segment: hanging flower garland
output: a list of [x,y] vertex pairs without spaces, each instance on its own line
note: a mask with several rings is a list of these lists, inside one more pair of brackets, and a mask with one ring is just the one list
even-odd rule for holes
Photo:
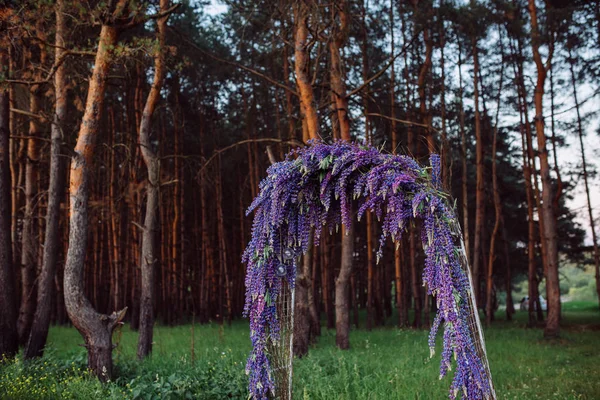
[[468,300],[470,287],[469,278],[461,266],[460,234],[456,232],[457,221],[454,211],[441,187],[439,155],[431,155],[431,172],[407,156],[383,154],[375,148],[339,141],[329,145],[315,140],[308,147],[291,152],[284,161],[272,165],[268,170],[268,176],[260,183],[260,192],[247,212],[255,212],[251,240],[243,255],[243,262],[247,263],[245,315],[250,319],[250,336],[253,348],[246,366],[251,397],[264,400],[274,391],[275,385],[267,352],[267,340],[279,341],[280,328],[275,303],[282,289],[283,279],[293,288],[296,279],[297,257],[308,250],[311,231],[314,231],[314,245],[318,245],[322,230],[337,231],[341,223],[348,226],[352,223],[352,201],[358,204],[357,216],[359,220],[368,209],[381,221],[382,231],[377,257],[379,262],[386,239],[399,241],[413,220],[422,220],[421,237],[426,256],[423,277],[429,295],[436,296],[438,311],[429,334],[429,346],[433,356],[436,336],[440,327],[444,327],[440,374],[441,379],[451,368],[453,356],[456,361],[456,370],[449,394],[451,398],[483,399],[492,397],[493,390],[486,361],[476,347],[479,337],[469,328],[469,319],[474,311]]

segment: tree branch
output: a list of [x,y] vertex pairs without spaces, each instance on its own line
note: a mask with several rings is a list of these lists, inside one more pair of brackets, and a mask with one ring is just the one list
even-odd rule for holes
[[298,92],[284,84],[279,82],[268,76],[252,68],[243,65],[237,62],[229,60],[224,59],[217,56],[204,50],[198,46],[193,42],[184,36],[183,34],[173,27],[167,27],[177,33],[183,41],[199,52],[217,61],[237,67],[257,76],[271,83],[276,86],[285,90],[295,95],[295,96],[299,96]]
[[412,45],[419,36],[421,31],[415,33],[415,34],[412,38],[409,43],[405,44],[401,50],[395,55],[391,57],[388,63],[379,71],[371,77],[358,87],[349,92],[346,96],[348,98],[365,89],[370,83],[384,74],[395,61],[398,57],[405,53]]
[[261,138],[257,139],[248,139],[237,142],[223,148],[215,151],[209,159],[204,163],[196,174],[196,179],[204,169],[220,154],[238,146],[249,143],[270,142],[285,144],[301,147],[305,145],[301,142],[295,139],[289,140],[284,140],[272,138]]
[[417,126],[433,130],[437,133],[441,133],[436,129],[431,126],[424,124],[411,121],[399,119],[389,116],[377,113],[367,113],[369,114],[364,114],[368,116],[380,117],[388,120],[393,121],[407,125],[412,126]]

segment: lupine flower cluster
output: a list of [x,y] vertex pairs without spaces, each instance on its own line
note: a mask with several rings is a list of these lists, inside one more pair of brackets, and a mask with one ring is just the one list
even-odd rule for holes
[[492,390],[487,370],[475,347],[476,335],[469,329],[468,318],[473,311],[468,300],[469,280],[461,266],[459,242],[456,231],[456,216],[441,188],[439,156],[432,155],[430,168],[421,167],[415,160],[407,156],[383,154],[375,148],[341,141],[329,144],[314,140],[308,147],[290,152],[284,161],[272,165],[268,170],[268,176],[260,183],[260,192],[248,210],[255,213],[251,240],[242,258],[247,265],[245,314],[250,318],[250,335],[253,347],[245,370],[249,376],[249,390],[253,399],[265,399],[274,391],[275,383],[271,373],[269,356],[266,351],[268,340],[278,341],[280,329],[275,304],[284,280],[293,287],[296,275],[297,257],[308,250],[310,237],[314,233],[314,244],[318,245],[322,230],[337,231],[341,223],[348,226],[352,223],[354,209],[359,220],[368,209],[381,221],[382,229],[377,259],[381,257],[385,242],[389,237],[395,242],[400,240],[414,219],[422,221],[421,237],[426,255],[423,277],[428,293],[436,297],[438,309],[429,337],[429,345],[433,356],[437,331],[443,326],[443,348],[441,358],[440,379],[451,369],[453,357],[456,361],[456,370],[450,390],[450,398],[481,399],[491,397]]

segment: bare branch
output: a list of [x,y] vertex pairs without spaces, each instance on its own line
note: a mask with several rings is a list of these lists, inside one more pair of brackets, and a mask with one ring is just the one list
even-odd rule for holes
[[417,31],[408,44],[405,44],[401,50],[395,55],[391,57],[388,63],[379,71],[363,83],[358,87],[348,93],[345,97],[350,97],[363,90],[373,81],[383,75],[395,61],[398,57],[405,53],[413,44],[419,36],[421,31]]
[[271,83],[276,86],[285,90],[295,95],[295,96],[299,96],[298,92],[284,84],[279,82],[268,76],[252,68],[243,65],[237,62],[229,60],[224,59],[217,56],[204,50],[198,46],[193,42],[186,37],[174,27],[168,27],[172,30],[178,34],[183,41],[184,41],[194,49],[203,54],[217,61],[231,65],[244,70],[253,74]]
[[305,145],[301,142],[295,139],[289,140],[284,140],[272,138],[261,138],[257,139],[248,139],[237,142],[223,148],[215,151],[212,155],[202,166],[196,174],[196,179],[200,174],[218,155],[238,146],[249,143],[270,142],[285,144],[301,147]]
[[438,133],[441,133],[436,129],[431,126],[424,124],[411,121],[399,119],[389,116],[377,113],[369,113],[364,115],[371,116],[380,117],[388,120],[393,121],[404,124],[410,126],[417,126],[432,130]]

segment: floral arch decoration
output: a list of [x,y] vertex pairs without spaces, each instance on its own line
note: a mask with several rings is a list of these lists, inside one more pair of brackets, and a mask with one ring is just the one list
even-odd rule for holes
[[260,192],[247,211],[255,213],[251,239],[243,255],[243,260],[247,265],[245,314],[250,320],[250,336],[253,348],[247,362],[250,396],[255,399],[274,397],[291,398],[293,314],[294,290],[298,257],[309,249],[312,234],[316,247],[325,228],[332,232],[341,225],[350,226],[352,222],[352,203],[356,200],[358,220],[369,209],[381,222],[382,231],[377,257],[379,262],[386,239],[399,242],[412,220],[421,220],[421,238],[425,255],[423,278],[428,294],[435,296],[438,310],[429,333],[429,346],[433,357],[438,330],[443,325],[443,347],[441,355],[440,379],[450,372],[454,357],[456,366],[449,393],[450,398],[495,399],[495,396],[460,227],[448,194],[442,190],[440,157],[431,155],[429,167],[422,167],[409,156],[385,154],[373,147],[338,141],[332,144],[312,140],[308,147],[290,152],[284,161],[273,164],[268,170],[268,176],[260,183]]

